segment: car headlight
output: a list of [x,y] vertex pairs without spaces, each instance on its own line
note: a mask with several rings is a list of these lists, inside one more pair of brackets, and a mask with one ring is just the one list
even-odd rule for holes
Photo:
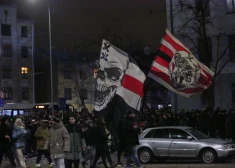
[[227,150],[227,149],[231,149],[232,147],[232,145],[228,144],[224,145],[222,145],[222,149]]

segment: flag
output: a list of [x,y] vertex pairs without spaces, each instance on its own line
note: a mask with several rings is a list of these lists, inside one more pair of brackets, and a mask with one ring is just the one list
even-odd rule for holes
[[167,30],[166,31],[161,43],[159,50],[154,59],[150,70],[148,76],[161,84],[170,90],[182,96],[189,97],[208,88],[212,84],[212,80],[215,73],[207,67],[196,59],[193,55],[188,48],[187,48]]
[[137,110],[139,110],[141,105],[141,101],[143,97],[144,93],[143,92],[144,86],[144,82],[146,78],[145,74],[142,71],[132,57],[129,56],[129,65],[127,70],[123,77],[121,85],[117,90],[117,95],[118,95],[131,107]]
[[95,99],[94,107],[95,111],[98,111],[103,110],[112,99],[116,92],[119,86],[121,86],[121,82],[124,75],[124,72],[127,70],[129,61],[128,54],[116,47],[106,40],[103,40],[101,48],[98,74],[96,80]]

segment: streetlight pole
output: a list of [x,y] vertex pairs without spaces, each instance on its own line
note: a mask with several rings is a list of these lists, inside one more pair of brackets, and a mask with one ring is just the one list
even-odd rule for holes
[[53,71],[52,56],[52,52],[51,37],[51,18],[50,7],[49,0],[48,1],[48,8],[49,24],[49,39],[50,55],[50,72],[51,88],[51,102],[52,114],[54,117],[54,103],[53,88]]
[[[32,24],[32,74],[35,74],[34,73],[34,21]],[[32,100],[34,106],[35,103],[35,76],[33,75],[32,78],[33,91],[32,96]]]

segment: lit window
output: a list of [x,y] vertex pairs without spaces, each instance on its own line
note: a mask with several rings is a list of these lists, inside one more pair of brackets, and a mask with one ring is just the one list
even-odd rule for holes
[[23,79],[27,79],[28,77],[28,67],[21,67],[21,74],[23,75]]
[[24,74],[28,74],[28,68],[26,67],[21,67],[21,73]]

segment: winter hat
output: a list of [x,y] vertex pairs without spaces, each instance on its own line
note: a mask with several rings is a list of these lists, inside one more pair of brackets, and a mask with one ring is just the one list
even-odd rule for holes
[[51,120],[57,123],[61,122],[60,121],[60,119],[54,116],[52,116]]

